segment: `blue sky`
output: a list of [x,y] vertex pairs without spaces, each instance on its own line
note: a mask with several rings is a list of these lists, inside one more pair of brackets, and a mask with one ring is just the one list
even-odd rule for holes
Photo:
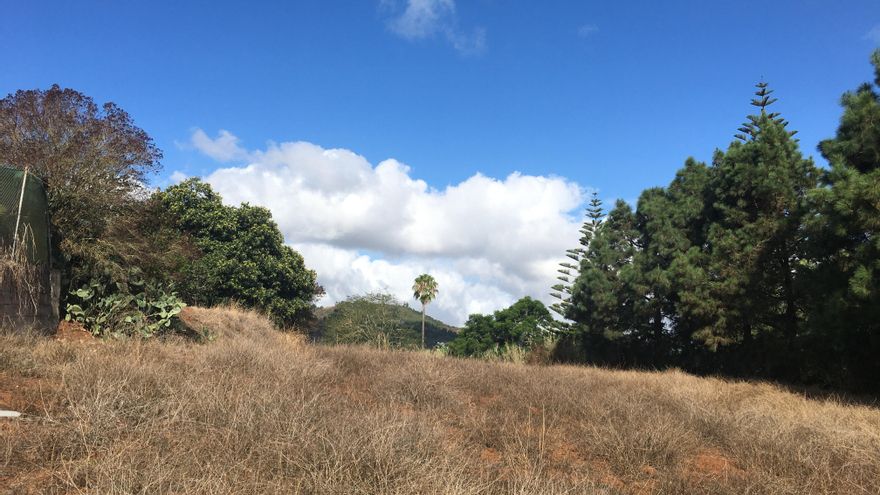
[[415,175],[439,187],[462,180],[477,170],[496,177],[514,171],[562,175],[600,190],[609,197],[636,197],[642,188],[666,183],[688,155],[707,160],[713,148],[726,145],[747,112],[752,83],[764,77],[781,97],[777,106],[799,131],[805,150],[812,153],[818,140],[834,132],[839,93],[870,77],[867,57],[877,41],[866,35],[880,22],[880,1],[675,2],[518,2],[499,0],[457,0],[453,22],[462,33],[485,32],[485,47],[478,53],[462,53],[441,35],[408,41],[388,26],[394,10],[380,1],[314,1],[270,2],[6,2],[0,33],[5,49],[0,94],[57,83],[81,90],[100,101],[112,100],[130,112],[166,152],[165,168],[199,173],[212,165],[174,146],[187,139],[191,128],[229,129],[250,146],[291,139],[353,149],[374,161],[393,156],[413,166]]
[[[154,184],[167,184],[172,173],[209,176],[221,167],[244,167],[269,151],[271,144],[304,141],[325,149],[348,149],[364,158],[369,169],[390,157],[409,167],[404,173],[410,186],[422,179],[429,193],[463,185],[478,172],[503,182],[514,171],[529,177],[559,177],[582,188],[597,188],[603,198],[634,200],[643,188],[667,184],[687,156],[708,160],[716,147],[726,147],[747,113],[754,82],[767,80],[780,99],[776,106],[798,131],[804,151],[813,155],[818,140],[833,135],[839,115],[839,94],[872,77],[868,56],[880,41],[880,3],[875,0],[736,2],[671,1],[657,2],[589,2],[482,0],[404,0],[236,2],[157,1],[29,2],[3,0],[0,34],[4,49],[0,94],[58,84],[80,90],[100,101],[114,101],[129,112],[165,152],[164,169]],[[457,263],[456,253],[327,236],[320,243],[377,261],[386,259],[399,264]],[[210,140],[226,129],[240,153],[231,158],[194,144],[193,135],[200,128]],[[294,245],[318,241],[293,224],[285,233]],[[534,280],[504,289],[510,298],[520,288],[530,293],[544,281]],[[464,280],[489,280],[482,275],[457,269]],[[217,187],[237,198],[235,184]],[[239,198],[260,202],[253,190]],[[268,204],[279,217],[286,205]],[[465,253],[476,260],[491,254]],[[572,209],[567,199],[558,207]]]

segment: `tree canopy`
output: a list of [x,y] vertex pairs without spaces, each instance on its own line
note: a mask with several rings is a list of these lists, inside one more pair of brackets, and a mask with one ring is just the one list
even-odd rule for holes
[[491,315],[471,314],[463,329],[448,346],[449,354],[456,356],[480,356],[493,349],[508,344],[526,347],[540,343],[551,337],[553,329],[553,319],[548,309],[539,301],[526,296],[509,307],[498,311]]
[[760,82],[750,105],[756,107],[725,150],[716,150],[710,166],[689,158],[668,186],[643,191],[634,210],[621,200],[595,230],[583,254],[565,311],[583,360],[616,365],[647,366],[678,366],[689,370],[825,384],[877,391],[878,384],[868,377],[880,376],[880,161],[880,50],[872,55],[876,80],[842,96],[843,113],[836,136],[818,145],[830,167],[822,170],[802,154],[788,122],[771,109],[776,99],[766,83]]
[[74,285],[95,274],[112,269],[108,264],[117,251],[125,251],[125,239],[113,239],[113,228],[128,220],[142,197],[147,176],[158,169],[162,153],[144,130],[135,125],[130,115],[110,101],[99,106],[92,98],[74,90],[54,85],[47,90],[20,90],[0,100],[0,162],[21,169],[26,168],[46,184],[55,254],[62,256],[67,263],[66,280]]
[[318,285],[315,272],[306,268],[302,256],[284,243],[283,237],[267,209],[246,204],[236,207],[224,205],[221,198],[208,184],[196,179],[190,179],[155,194],[155,199],[163,208],[173,226],[191,238],[201,254],[180,268],[186,275],[180,280],[178,289],[185,299],[199,305],[214,305],[231,301],[266,311],[279,325],[290,325],[301,322],[310,316],[314,300],[324,292]]

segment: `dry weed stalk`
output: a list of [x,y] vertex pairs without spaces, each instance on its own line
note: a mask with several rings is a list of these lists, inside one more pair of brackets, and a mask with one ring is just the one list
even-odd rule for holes
[[10,246],[0,246],[0,287],[9,286],[19,303],[18,314],[19,318],[31,311],[36,314],[39,303],[39,297],[42,290],[41,278],[42,274],[40,267],[30,261],[28,251],[33,252],[35,244],[33,233],[30,227],[25,225],[16,243]]

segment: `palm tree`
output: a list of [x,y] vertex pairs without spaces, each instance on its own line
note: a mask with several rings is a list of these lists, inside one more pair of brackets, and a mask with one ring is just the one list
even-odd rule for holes
[[426,305],[432,301],[436,296],[438,292],[438,285],[435,279],[431,276],[427,274],[421,274],[415,280],[412,289],[414,293],[414,298],[421,302],[422,306],[422,348],[425,348],[425,311]]

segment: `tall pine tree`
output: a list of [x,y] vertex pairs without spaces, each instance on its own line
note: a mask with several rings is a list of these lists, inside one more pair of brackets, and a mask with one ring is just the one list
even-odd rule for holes
[[[792,355],[802,319],[802,290],[800,282],[806,250],[804,222],[807,213],[807,192],[815,187],[817,171],[811,159],[804,159],[784,120],[776,113],[767,112],[767,107],[775,101],[765,83],[760,83],[751,104],[760,109],[760,113],[750,116],[726,152],[717,151],[713,161],[714,174],[710,191],[712,204],[707,239],[709,252],[708,281],[713,306],[711,323],[695,334],[710,347],[738,343],[749,350],[756,337],[783,343],[780,352]],[[766,371],[773,363],[766,363],[748,371]]]
[[707,247],[708,212],[711,205],[710,192],[713,170],[704,163],[689,158],[667,189],[667,195],[672,206],[672,211],[675,240],[678,251],[674,253],[668,269],[670,278],[673,282],[672,300],[674,307],[671,319],[675,351],[682,353],[678,357],[680,365],[691,368],[696,365],[694,354],[703,354],[703,345],[692,338],[693,334],[710,325],[714,320],[716,306],[709,294],[709,253]]
[[822,187],[816,190],[814,197],[818,214],[813,228],[814,251],[817,261],[814,266],[813,327],[817,349],[813,359],[824,359],[825,369],[820,377],[834,382],[854,384],[859,388],[877,390],[880,373],[880,257],[880,96],[877,91],[880,81],[880,49],[871,56],[875,71],[875,84],[864,83],[856,91],[845,93],[841,99],[843,112],[835,138],[821,142],[818,149],[831,165],[822,175]]
[[638,235],[634,213],[626,202],[619,200],[596,232],[587,252],[581,262],[580,272],[572,288],[572,295],[566,316],[574,322],[588,358],[593,361],[621,364],[628,360],[626,341],[631,334],[634,298],[631,289],[626,283],[628,270],[632,269],[633,256],[638,248]]

